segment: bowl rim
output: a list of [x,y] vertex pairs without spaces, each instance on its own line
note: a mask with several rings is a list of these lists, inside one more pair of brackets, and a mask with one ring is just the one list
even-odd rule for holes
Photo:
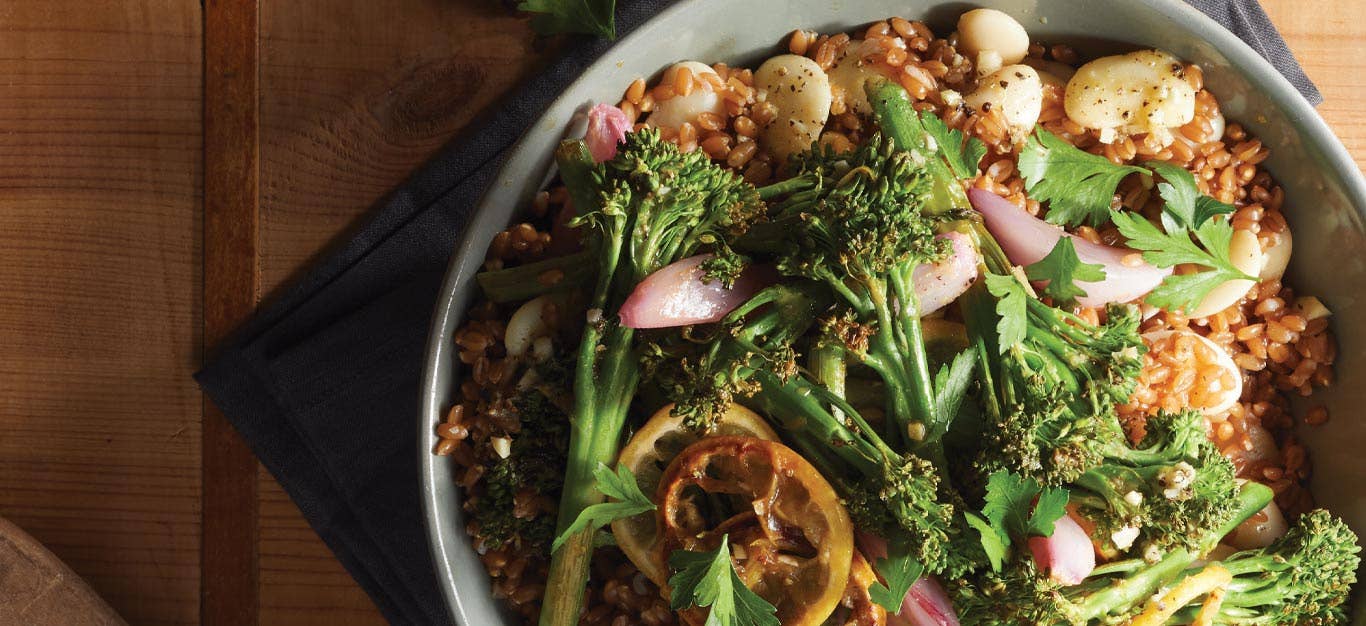
[[[458,625],[471,626],[467,605],[456,584],[457,576],[447,556],[447,542],[469,540],[461,531],[456,538],[443,535],[439,521],[449,503],[438,500],[435,481],[439,480],[440,458],[431,452],[435,442],[434,425],[441,422],[443,408],[439,402],[443,394],[437,385],[450,343],[447,337],[464,315],[453,306],[457,283],[463,278],[459,265],[475,244],[474,229],[465,228],[452,252],[430,325],[421,384],[418,448],[423,511],[429,551],[449,617]],[[1344,145],[1311,103],[1265,58],[1216,21],[1182,0],[1137,0],[1145,8],[1198,33],[1244,75],[1249,85],[1264,92],[1277,108],[1287,115],[1297,134],[1308,138],[1310,147],[1319,151],[1341,184],[1346,199],[1360,218],[1366,219],[1366,178]],[[703,2],[723,3],[731,0],[682,0],[657,13],[602,52],[560,94],[544,107],[546,111],[557,108],[588,79],[591,69],[607,60],[614,51],[630,48],[658,34],[654,31]],[[469,224],[485,213],[492,187],[503,178],[508,162],[523,149],[531,135],[546,131],[540,127],[542,118],[538,118],[507,150],[489,189],[482,193],[469,217]],[[526,179],[540,181],[537,176]]]

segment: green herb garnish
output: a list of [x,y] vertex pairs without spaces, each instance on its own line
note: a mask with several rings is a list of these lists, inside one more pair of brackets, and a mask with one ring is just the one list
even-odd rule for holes
[[1010,275],[1002,275],[987,273],[985,277],[986,287],[991,294],[999,298],[995,310],[1000,319],[997,323],[997,331],[1001,353],[1005,353],[1012,346],[1022,343],[1027,332],[1027,303],[1030,297],[1017,277]]
[[671,609],[676,611],[692,607],[711,607],[705,626],[779,626],[780,622],[776,616],[776,608],[747,587],[735,571],[731,558],[727,536],[723,536],[718,549],[713,552],[674,551],[669,558],[669,565],[676,571],[669,579]]
[[597,530],[617,520],[656,510],[656,506],[639,488],[636,478],[629,468],[620,464],[615,473],[607,466],[600,463],[594,471],[597,491],[615,500],[591,505],[583,509],[578,516],[555,540],[552,546],[552,552],[556,551],[568,538],[576,533],[589,528]]
[[955,176],[960,179],[971,178],[977,174],[980,161],[987,154],[987,147],[980,139],[967,137],[961,130],[949,128],[937,114],[930,110],[920,111],[919,118],[924,129],[934,142]]
[[1228,251],[1234,229],[1227,220],[1206,219],[1203,224],[1192,230],[1179,228],[1172,232],[1164,232],[1151,222],[1136,213],[1112,211],[1111,219],[1132,248],[1143,251],[1143,258],[1154,266],[1166,268],[1182,264],[1195,264],[1209,269],[1193,273],[1169,276],[1144,299],[1148,304],[1170,310],[1191,311],[1215,288],[1231,280],[1256,280],[1233,265]]
[[1076,281],[1093,282],[1104,280],[1106,275],[1102,265],[1082,263],[1077,255],[1071,237],[1062,236],[1048,255],[1025,268],[1026,275],[1032,281],[1047,281],[1047,285],[1043,288],[1043,293],[1053,298],[1055,304],[1066,305],[1075,302],[1076,298],[1086,296],[1086,292],[1076,285]]
[[518,6],[518,10],[535,14],[532,21],[533,28],[539,35],[550,35],[568,33],[582,33],[615,40],[614,0],[522,0]]
[[1018,158],[1018,168],[1026,183],[1026,189],[1032,198],[1049,204],[1045,219],[1050,223],[1071,227],[1085,223],[1095,226],[1103,224],[1107,219],[1116,189],[1125,176],[1135,173],[1148,173],[1141,167],[1116,165],[1104,157],[1085,152],[1040,127],[1028,139]]
[[981,516],[966,512],[968,523],[980,533],[982,544],[994,571],[999,571],[1012,541],[1021,542],[1032,536],[1048,537],[1052,535],[1056,521],[1066,514],[1068,491],[1059,487],[1044,487],[1031,478],[1001,470],[992,474],[988,480],[986,500]]

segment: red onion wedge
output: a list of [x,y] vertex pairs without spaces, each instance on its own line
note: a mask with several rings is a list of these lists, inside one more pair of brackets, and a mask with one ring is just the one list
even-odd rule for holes
[[933,577],[925,573],[911,587],[903,601],[901,613],[888,616],[888,626],[959,626],[959,619],[945,591]]
[[713,256],[709,254],[702,254],[679,260],[652,273],[639,283],[621,306],[619,315],[624,326],[638,329],[671,327],[718,321],[763,288],[772,282],[771,270],[750,266],[744,270],[729,290],[718,281],[704,282],[702,264]]
[[950,255],[937,263],[918,265],[913,272],[912,280],[919,306],[921,316],[927,315],[940,309],[952,302],[964,293],[978,279],[979,253],[968,235],[956,232],[949,232],[938,237],[950,240],[952,246]]
[[[950,600],[940,584],[931,575],[923,574],[909,589],[903,601],[900,613],[888,616],[887,622],[888,626],[959,626],[959,620]],[[867,559],[871,562],[876,562],[887,555],[887,542],[882,538],[864,531],[857,531],[856,536],[856,544]]]
[[1081,583],[1094,569],[1096,565],[1095,551],[1090,538],[1078,523],[1069,515],[1063,515],[1055,524],[1052,537],[1029,537],[1028,546],[1039,568],[1048,572],[1050,579],[1064,585],[1075,585]]
[[1087,294],[1076,300],[1083,306],[1093,307],[1115,302],[1129,302],[1144,296],[1172,273],[1170,269],[1157,268],[1141,260],[1140,253],[1130,249],[1101,245],[1065,233],[1062,229],[1031,216],[1005,199],[985,190],[974,188],[968,191],[969,199],[974,208],[982,214],[987,228],[1000,244],[1012,263],[1023,266],[1033,264],[1049,254],[1061,236],[1071,237],[1078,257],[1082,262],[1103,265],[1106,277],[1102,282],[1076,282]]
[[633,126],[625,113],[615,106],[599,102],[588,111],[588,127],[584,139],[594,160],[599,163],[612,159],[617,154],[618,146]]

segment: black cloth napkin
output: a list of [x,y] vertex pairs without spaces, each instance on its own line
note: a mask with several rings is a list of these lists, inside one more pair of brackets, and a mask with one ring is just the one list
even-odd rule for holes
[[[391,622],[398,624],[449,624],[450,618],[438,589],[426,538],[419,494],[415,422],[419,409],[419,383],[429,322],[448,259],[469,212],[495,174],[503,153],[580,72],[611,45],[607,41],[579,41],[535,79],[525,84],[390,195],[351,237],[219,347],[196,378],[206,394],[225,413],[331,549]],[[1225,25],[1273,62],[1312,103],[1322,100],[1255,0],[1187,0]],[[617,18],[620,34],[625,34],[672,2],[665,0],[622,1]]]

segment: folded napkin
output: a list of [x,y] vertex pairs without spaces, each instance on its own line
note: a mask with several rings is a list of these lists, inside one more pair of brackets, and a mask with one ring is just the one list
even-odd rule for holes
[[[393,624],[449,624],[450,618],[438,589],[426,538],[419,492],[415,421],[419,411],[419,383],[429,322],[449,256],[472,207],[494,175],[504,152],[576,76],[611,45],[607,42],[582,40],[512,95],[409,179],[376,209],[362,228],[218,348],[196,378],[206,394],[225,413],[330,548]],[[1187,0],[1222,23],[1274,63],[1315,105],[1322,100],[1260,8],[1253,0]],[[670,0],[621,1],[616,20],[623,35],[668,5]]]

